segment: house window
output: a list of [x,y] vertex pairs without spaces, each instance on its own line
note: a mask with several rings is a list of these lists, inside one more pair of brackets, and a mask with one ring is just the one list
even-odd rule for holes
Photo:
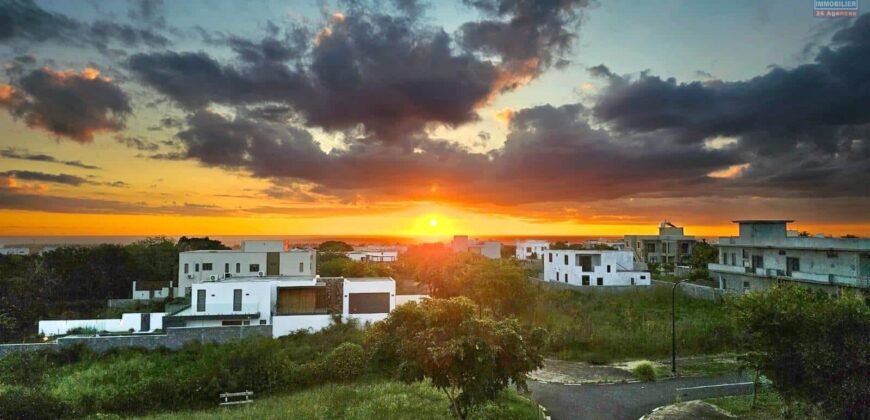
[[635,280],[632,276],[632,278],[630,278],[630,283],[631,285],[635,285]]
[[646,278],[646,276],[645,275],[641,275],[640,278],[641,280],[645,280]]
[[202,289],[198,289],[197,292],[197,300],[196,307],[197,312],[204,312],[206,307],[206,290]]
[[577,255],[576,258],[575,264],[581,267],[581,271],[586,272],[592,272],[592,257],[588,255]]
[[351,293],[349,296],[349,314],[364,314],[389,313],[390,307],[390,293]]
[[225,271],[223,272],[228,273],[230,272],[230,265],[229,263],[225,263]]
[[184,272],[186,275],[189,271],[189,265],[190,264],[186,263],[184,265]]
[[553,255],[554,254],[550,253],[548,255],[548,262],[552,263],[553,261]]
[[249,271],[252,272],[259,272],[259,264],[250,264],[249,267]]
[[242,289],[234,289],[233,292],[233,311],[241,311],[242,309]]
[[241,265],[240,263],[236,263],[236,273],[240,273],[241,269]]
[[565,273],[564,280],[565,283],[568,283],[568,273]]
[[564,257],[564,265],[569,265],[569,256],[566,254]]
[[304,264],[305,263],[301,262],[299,264],[299,272],[302,273],[304,272]]
[[597,277],[597,284],[598,286],[602,286],[603,284],[603,278],[601,277]]
[[212,271],[212,263],[203,263],[202,268],[203,271]]
[[646,247],[647,248],[647,252],[652,252],[652,253],[656,252],[656,244],[654,243],[648,243]]
[[731,256],[731,265],[736,265],[736,253],[732,253]]
[[589,286],[590,282],[590,276],[586,275],[583,275],[582,278],[582,285],[585,286]]
[[778,256],[779,255],[783,256],[786,255],[786,251],[784,250],[779,250],[778,252]]
[[200,268],[199,263],[196,263],[194,269],[195,267],[195,272],[199,272],[200,270]]
[[611,265],[607,265],[606,268],[606,272],[609,273],[611,272]]
[[277,291],[277,314],[283,315],[327,314],[329,311],[327,295],[325,287],[289,287],[281,288],[279,287]]
[[531,247],[527,247],[526,251],[527,253],[531,253],[532,252],[532,248]]
[[750,289],[750,283],[749,281],[745,281],[744,280],[743,285],[744,292],[748,292]]

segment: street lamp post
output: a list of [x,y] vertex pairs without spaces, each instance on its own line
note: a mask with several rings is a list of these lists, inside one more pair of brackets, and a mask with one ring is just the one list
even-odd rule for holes
[[676,367],[676,344],[675,321],[675,305],[676,299],[675,292],[678,285],[684,281],[682,280],[677,280],[674,285],[672,289],[672,376],[676,376],[677,372]]

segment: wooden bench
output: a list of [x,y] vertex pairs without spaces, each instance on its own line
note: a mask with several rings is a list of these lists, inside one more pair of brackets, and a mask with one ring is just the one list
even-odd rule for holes
[[244,391],[243,392],[229,393],[221,393],[219,406],[227,406],[232,405],[253,403],[254,391]]

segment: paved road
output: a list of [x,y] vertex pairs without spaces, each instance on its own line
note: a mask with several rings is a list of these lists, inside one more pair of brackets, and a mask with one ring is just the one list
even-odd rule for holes
[[[552,384],[530,381],[529,387],[535,400],[546,408],[554,420],[583,419],[614,419],[621,420],[626,419],[637,420],[657,407],[674,403],[677,388],[683,388],[741,382],[748,381],[746,377],[739,377],[735,374],[704,378],[682,378],[651,383],[612,384],[592,385],[572,385]],[[734,389],[711,388],[693,391],[692,399],[709,398],[744,393]]]

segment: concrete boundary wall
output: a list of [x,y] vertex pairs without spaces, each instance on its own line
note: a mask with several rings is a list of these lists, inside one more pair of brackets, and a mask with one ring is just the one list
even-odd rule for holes
[[167,348],[173,350],[181,348],[187,343],[197,341],[204,343],[224,343],[229,341],[257,335],[272,337],[272,325],[252,325],[250,326],[194,327],[188,328],[168,328],[165,334],[151,334],[95,337],[75,336],[59,338],[51,343],[13,344],[0,345],[0,357],[10,353],[24,351],[54,350],[79,344],[83,344],[96,352],[101,352],[116,348],[133,347],[139,347],[151,350],[162,348]]
[[[731,295],[731,293],[725,290],[691,283],[683,282],[677,287],[681,292],[694,298],[717,302],[719,302],[726,296]],[[660,287],[673,287],[673,283],[657,280],[653,280],[653,285]]]

